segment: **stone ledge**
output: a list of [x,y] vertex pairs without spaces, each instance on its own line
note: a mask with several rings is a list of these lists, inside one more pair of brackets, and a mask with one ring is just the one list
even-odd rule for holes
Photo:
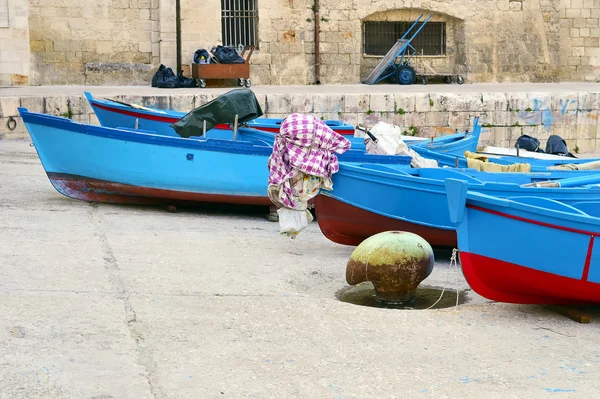
[[[499,93],[462,93],[324,94],[297,94],[296,93],[256,94],[266,117],[284,117],[293,112],[312,113],[324,119],[339,119],[354,125],[361,124],[369,127],[382,120],[407,128],[415,127],[425,137],[449,134],[467,129],[471,130],[476,116],[484,128],[480,141],[481,145],[512,146],[520,134],[528,134],[538,138],[545,146],[545,140],[554,133],[564,138],[573,152],[577,147],[580,152],[595,152],[600,149],[600,133],[600,93],[593,92]],[[64,116],[80,122],[98,124],[97,119],[83,95],[58,95],[54,96],[26,96],[0,97],[0,139],[28,138],[17,111],[17,107],[26,107],[32,111]],[[169,94],[160,95],[120,95],[111,97],[118,100],[161,109],[172,109],[186,112],[217,97],[219,93],[185,94]],[[9,117],[14,117],[17,122],[17,129],[10,131],[5,127]]]
[[90,62],[85,64],[86,73],[87,72],[114,73],[135,72],[147,73],[155,69],[152,65],[148,64],[134,63],[127,63],[105,62]]

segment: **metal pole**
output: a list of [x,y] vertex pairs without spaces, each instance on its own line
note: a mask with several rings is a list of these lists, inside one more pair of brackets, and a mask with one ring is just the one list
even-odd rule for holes
[[234,142],[236,139],[238,123],[238,114],[236,114],[235,116],[234,123],[233,138]]
[[176,0],[176,36],[177,58],[176,56],[177,64],[177,74],[181,69],[182,65],[181,58],[182,49],[181,28],[181,7],[180,0]]
[[320,0],[314,0],[314,6],[315,30],[314,34],[315,48],[314,50],[315,54],[315,83],[320,85],[320,56],[319,45],[320,39],[319,41],[320,23]]

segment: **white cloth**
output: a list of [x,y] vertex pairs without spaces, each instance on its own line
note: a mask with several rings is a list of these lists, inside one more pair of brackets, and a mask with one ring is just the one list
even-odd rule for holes
[[434,168],[438,167],[438,161],[421,157],[418,153],[411,149],[402,139],[402,132],[400,127],[384,122],[379,122],[369,131],[377,138],[377,143],[374,143],[370,137],[366,134],[364,140],[366,147],[366,152],[370,154],[399,155],[409,155],[412,159],[411,166],[415,168]]

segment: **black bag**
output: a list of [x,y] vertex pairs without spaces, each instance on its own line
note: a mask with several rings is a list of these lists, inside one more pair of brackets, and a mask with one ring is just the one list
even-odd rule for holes
[[210,50],[214,55],[219,63],[226,64],[244,64],[245,60],[240,56],[234,48],[224,47],[220,45],[215,47]]
[[193,62],[197,64],[204,63],[215,63],[214,61],[206,49],[199,49],[194,53]]
[[160,75],[164,74],[165,65],[161,64],[160,65],[157,71],[153,76],[151,86],[153,87],[157,87],[157,82]]
[[175,75],[171,68],[164,68],[161,75],[158,76],[157,81],[157,88],[177,88],[181,87],[179,79],[177,75]]
[[544,152],[540,148],[540,141],[536,138],[526,135],[521,135],[517,140],[515,144],[515,148],[523,149],[524,150],[534,152]]
[[186,77],[183,74],[183,70],[182,70],[178,73],[179,87],[186,88],[197,87],[196,81],[194,79]]
[[545,152],[550,154],[570,157],[577,158],[569,152],[565,140],[561,137],[557,135],[551,135],[548,139],[546,146],[546,150]]

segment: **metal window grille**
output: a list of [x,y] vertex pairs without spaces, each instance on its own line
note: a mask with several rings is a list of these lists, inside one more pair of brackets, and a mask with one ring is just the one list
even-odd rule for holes
[[223,45],[227,47],[236,47],[240,45],[258,47],[257,29],[258,21],[258,15],[257,0],[221,0],[222,20],[222,35]]
[[[404,34],[411,27],[414,22],[402,21],[404,22],[374,21],[370,21],[363,24],[363,50],[366,55],[385,55]],[[446,22],[428,22],[411,43],[417,52],[417,54],[430,55],[446,55]],[[408,38],[423,24],[419,22],[407,37]]]

